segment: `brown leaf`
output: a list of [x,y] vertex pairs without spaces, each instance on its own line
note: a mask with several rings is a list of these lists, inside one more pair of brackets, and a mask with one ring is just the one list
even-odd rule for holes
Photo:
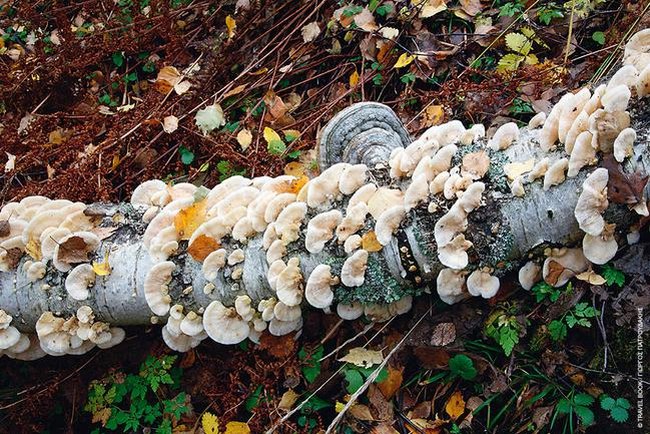
[[287,411],[290,411],[297,400],[299,396],[293,389],[288,389],[282,396],[278,406],[279,409]]
[[546,406],[544,407],[539,407],[534,410],[532,418],[532,421],[537,429],[540,429],[550,422],[550,417],[553,410],[554,406]]
[[259,347],[270,354],[277,359],[285,359],[291,355],[295,350],[296,342],[292,334],[277,337],[266,333],[261,336]]
[[388,373],[386,378],[382,382],[378,383],[378,387],[386,399],[392,398],[402,385],[403,377],[403,367],[395,367],[389,364],[387,371]]
[[624,172],[621,165],[615,160],[612,154],[608,154],[603,159],[603,167],[607,169],[609,174],[608,191],[608,199],[614,203],[625,204],[629,205],[638,203],[643,197],[643,192],[648,180],[648,176],[643,176],[638,172],[630,174]]
[[72,236],[59,245],[58,257],[60,261],[70,263],[78,263],[87,262],[89,253],[87,250],[88,246],[82,237],[76,236]]
[[208,255],[213,252],[220,248],[220,244],[213,238],[203,234],[196,237],[196,238],[188,248],[187,251],[196,261],[203,262]]
[[414,409],[408,413],[408,417],[412,419],[426,419],[430,417],[431,413],[431,401],[426,400],[416,405]]
[[551,258],[548,262],[549,271],[545,280],[545,281],[551,285],[555,285],[561,275],[565,269],[560,263],[552,259]]
[[460,3],[462,10],[471,16],[475,16],[477,14],[482,11],[482,6],[480,0],[460,0],[459,4]]
[[113,226],[109,227],[96,227],[91,229],[90,232],[94,233],[100,240],[103,240],[110,237],[117,229],[117,227],[111,227]]
[[355,404],[350,407],[349,412],[352,416],[359,420],[366,421],[373,421],[374,419],[371,413],[369,408],[365,405],[359,404]]
[[371,409],[375,415],[376,420],[386,421],[393,419],[394,411],[392,403],[386,400],[386,399],[380,390],[375,384],[371,384],[368,389],[367,395],[369,403]]
[[7,250],[6,261],[9,267],[13,269],[15,267],[16,267],[20,260],[23,255],[23,251],[19,248],[12,248]]
[[194,349],[190,349],[188,352],[184,353],[180,362],[179,365],[181,368],[186,369],[191,367],[195,364],[196,358],[196,352]]
[[445,346],[455,341],[456,337],[456,329],[454,323],[448,322],[450,323],[440,323],[436,325],[433,331],[431,341],[431,345],[438,346]]
[[425,347],[416,347],[414,350],[415,355],[425,369],[442,369],[447,367],[450,356],[446,350],[437,348]]

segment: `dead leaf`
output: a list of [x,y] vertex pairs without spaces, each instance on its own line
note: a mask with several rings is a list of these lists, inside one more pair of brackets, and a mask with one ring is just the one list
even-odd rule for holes
[[416,56],[408,54],[409,53],[402,53],[394,65],[394,69],[395,67],[397,69],[405,67],[409,65],[415,60]]
[[192,234],[206,219],[206,207],[207,203],[204,199],[195,203],[190,206],[179,211],[174,218],[174,225],[181,240],[189,240]]
[[376,420],[387,421],[393,419],[394,413],[393,403],[387,400],[376,384],[370,384],[368,388],[367,395],[369,405],[374,415]]
[[31,237],[25,246],[25,250],[34,260],[39,261],[42,259],[42,254],[40,241]]
[[203,262],[208,255],[221,247],[219,243],[213,238],[203,234],[201,234],[196,238],[188,248],[187,251],[196,261]]
[[548,262],[548,267],[549,271],[545,280],[545,281],[551,285],[555,285],[557,283],[560,276],[565,269],[560,263],[550,258]]
[[268,333],[265,333],[261,335],[259,348],[279,360],[285,359],[295,352],[296,341],[291,333],[283,336],[274,336]]
[[360,28],[365,31],[370,32],[374,31],[378,29],[374,16],[370,10],[365,6],[362,11],[354,16],[354,23]]
[[243,84],[234,88],[227,92],[223,95],[223,99],[225,99],[231,96],[236,95],[242,92],[247,89],[248,85],[244,84]]
[[242,149],[242,151],[246,151],[246,150],[250,145],[252,143],[252,139],[253,137],[251,132],[247,129],[242,129],[237,135],[237,140]]
[[5,237],[9,235],[10,233],[10,225],[8,221],[4,220],[0,220],[0,237]]
[[473,417],[473,411],[477,409],[484,401],[477,396],[473,396],[468,399],[466,405],[466,409],[470,411],[465,418],[464,417],[459,426],[462,428],[470,428]]
[[427,107],[424,114],[423,125],[424,127],[428,127],[441,124],[444,118],[445,114],[443,105],[434,105]]
[[109,252],[108,249],[105,253],[103,262],[98,262],[92,261],[92,268],[96,275],[101,276],[106,276],[110,274],[112,270],[110,266],[109,260]]
[[371,230],[362,235],[362,249],[363,249],[369,252],[376,252],[380,251],[384,248],[377,239],[375,231]]
[[359,78],[360,78],[358,73],[355,68],[355,71],[350,75],[349,80],[349,85],[351,88],[357,86],[357,85],[359,82]]
[[523,162],[517,162],[509,163],[503,166],[504,173],[505,173],[510,181],[514,181],[518,177],[532,170],[535,163],[535,159],[530,159]]
[[23,251],[19,248],[15,247],[17,248],[11,248],[7,250],[5,262],[7,263],[8,267],[12,269],[16,267],[20,260],[23,255]]
[[236,21],[232,16],[228,15],[225,19],[226,26],[228,31],[228,37],[229,39],[233,37],[235,35],[235,31],[237,26]]
[[446,10],[447,8],[445,0],[412,0],[412,3],[419,7],[420,7],[420,18],[426,18],[431,17],[437,14]]
[[609,176],[608,189],[608,199],[614,203],[625,204],[629,205],[638,203],[643,197],[643,192],[648,180],[648,176],[643,176],[638,172],[630,174],[624,172],[620,164],[614,158],[612,154],[607,154],[603,159],[603,165],[608,171]]
[[379,351],[369,350],[365,348],[358,347],[350,349],[347,355],[339,359],[339,361],[347,362],[363,368],[369,368],[375,365],[382,363],[383,359],[383,354]]
[[440,369],[447,368],[450,357],[449,353],[445,350],[441,348],[423,347],[417,347],[413,350],[415,355],[425,369]]
[[60,261],[68,263],[80,263],[88,261],[88,246],[82,237],[76,236],[71,236],[64,242],[59,244],[58,257]]
[[399,389],[401,387],[403,380],[403,372],[404,368],[402,367],[397,368],[391,365],[389,365],[387,369],[387,377],[381,382],[377,384],[378,387],[386,399],[391,399]]
[[178,126],[178,122],[179,120],[176,116],[170,115],[166,116],[163,120],[163,131],[170,134],[177,130]]
[[299,396],[293,389],[288,389],[282,396],[278,406],[279,409],[287,411],[290,411],[297,400]]
[[450,397],[445,406],[445,411],[451,418],[455,420],[463,414],[465,410],[465,402],[461,392],[457,390]]
[[117,227],[111,227],[113,226],[109,227],[95,227],[90,230],[90,232],[94,233],[100,240],[103,240],[110,237],[117,229]]
[[433,331],[431,341],[431,345],[440,347],[445,346],[455,341],[456,337],[456,328],[454,324],[450,322],[445,323],[440,323],[436,325]]
[[315,21],[306,25],[301,28],[301,32],[304,42],[307,43],[311,42],[320,34],[321,30],[317,22]]
[[11,154],[7,152],[5,152],[7,156],[8,159],[4,166],[4,172],[6,173],[11,171],[15,169],[15,167],[16,155]]
[[368,421],[373,421],[374,419],[371,413],[369,408],[365,405],[361,404],[354,404],[349,408],[348,412],[354,417],[359,420]]
[[460,5],[463,11],[472,17],[478,14],[482,10],[482,6],[480,0],[460,0]]
[[606,279],[601,276],[590,269],[575,276],[577,279],[588,282],[592,285],[602,285],[606,283]]

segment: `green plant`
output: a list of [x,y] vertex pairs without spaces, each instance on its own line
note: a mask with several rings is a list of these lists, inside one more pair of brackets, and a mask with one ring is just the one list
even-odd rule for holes
[[597,31],[592,34],[592,40],[598,44],[602,46],[605,44],[605,37],[604,33],[600,31]]
[[517,69],[522,62],[529,65],[535,65],[539,63],[539,60],[535,54],[531,52],[534,44],[545,47],[547,45],[538,37],[533,29],[529,27],[522,27],[519,32],[514,32],[508,33],[505,37],[506,47],[512,52],[504,55],[499,61],[497,69],[503,71],[513,71]]
[[546,25],[549,25],[553,19],[560,18],[564,16],[562,8],[558,6],[555,2],[550,2],[542,6],[537,10],[537,16],[540,22]]
[[332,406],[332,404],[314,395],[306,401],[300,410],[300,414],[297,419],[297,423],[300,427],[305,428],[311,433],[318,423],[318,421],[311,415]]
[[416,79],[416,77],[414,73],[409,72],[404,74],[400,77],[400,81],[405,84],[407,85],[411,83],[414,83]]
[[516,0],[514,1],[506,2],[499,7],[499,12],[498,16],[500,17],[504,16],[511,17],[517,14],[523,13],[525,6],[524,2],[521,0]]
[[522,329],[522,326],[514,315],[508,313],[501,310],[497,310],[491,314],[486,323],[485,332],[487,336],[495,340],[500,345],[506,356],[509,356],[512,352],[515,346],[519,341],[519,335]]
[[182,164],[189,165],[195,160],[195,155],[191,150],[186,147],[181,145],[179,148],[179,152]]
[[108,93],[104,93],[98,97],[98,99],[99,103],[110,107],[115,107],[119,105],[119,102],[113,98]]
[[521,99],[520,97],[516,97],[511,104],[508,109],[510,114],[513,116],[525,114],[530,114],[535,113],[535,111],[530,103]]
[[[364,383],[371,374],[375,371],[375,367],[364,368],[348,363],[342,370],[346,383],[346,391],[350,394],[355,393]],[[375,383],[379,383],[388,377],[388,372],[384,367],[374,381]]]
[[573,286],[571,282],[566,285],[562,287],[557,288],[549,284],[544,281],[540,281],[532,287],[531,291],[535,296],[537,304],[547,299],[551,302],[556,302],[563,293],[569,293],[573,290]]
[[471,358],[463,354],[458,354],[451,358],[448,363],[449,368],[450,372],[450,378],[453,379],[457,377],[467,380],[471,380],[475,378],[477,374],[477,371]]
[[309,351],[304,347],[301,348],[298,353],[299,359],[302,364],[301,370],[308,385],[309,384],[313,383],[320,373],[321,371],[321,364],[320,359],[323,357],[324,349],[322,345],[317,347],[313,350]]
[[619,423],[623,423],[627,421],[629,417],[630,404],[628,400],[624,398],[619,398],[615,399],[606,394],[602,394],[600,398],[600,405],[602,409],[608,412],[610,416],[615,422]]
[[243,176],[247,170],[241,169],[238,170],[233,167],[229,161],[224,160],[220,160],[216,165],[219,176],[219,180],[222,181],[232,176],[240,175]]
[[554,320],[549,323],[548,329],[551,339],[555,341],[563,340],[567,335],[568,329],[575,327],[577,325],[585,327],[591,327],[591,319],[598,315],[598,311],[594,308],[590,306],[586,302],[576,303],[573,309],[568,311],[559,319]]
[[571,433],[574,431],[573,426],[573,416],[576,415],[582,425],[587,426],[592,424],[594,420],[594,414],[590,407],[595,401],[591,395],[584,393],[576,393],[573,389],[567,396],[558,400],[551,423],[551,429],[553,428],[556,418],[560,415],[568,415],[565,424],[565,429],[568,424]]
[[611,264],[606,264],[601,267],[601,273],[606,282],[607,285],[610,286],[616,285],[620,288],[622,288],[625,282],[625,274],[621,271],[615,268]]
[[88,398],[83,410],[92,414],[93,423],[101,422],[102,428],[93,429],[92,433],[101,433],[103,428],[110,431],[132,432],[147,430],[160,434],[171,434],[174,421],[180,420],[181,415],[189,411],[186,393],[182,392],[175,394],[171,391],[178,388],[182,369],[172,367],[177,357],[168,355],[157,358],[150,356],[142,363],[138,375],[115,373],[101,380],[92,382],[89,387]]

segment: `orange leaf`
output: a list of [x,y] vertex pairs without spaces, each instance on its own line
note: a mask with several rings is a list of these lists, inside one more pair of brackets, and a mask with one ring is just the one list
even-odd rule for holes
[[452,419],[456,419],[464,413],[465,409],[465,402],[462,395],[460,391],[455,391],[450,397],[445,406],[445,410]]
[[377,384],[384,397],[388,399],[392,398],[401,386],[403,379],[403,367],[397,368],[389,364],[388,371],[388,376],[381,382]]
[[219,243],[213,238],[203,234],[201,234],[196,238],[188,248],[187,251],[196,261],[203,262],[208,255],[221,247]]
[[201,200],[186,208],[180,210],[174,218],[174,225],[178,234],[182,240],[188,240],[196,229],[205,221],[206,213],[206,200]]
[[284,168],[284,171],[285,175],[290,175],[295,177],[298,178],[303,175],[304,175],[305,171],[305,170],[304,166],[299,162],[296,161],[288,163]]
[[369,252],[377,252],[382,250],[383,246],[379,243],[373,230],[366,232],[362,237],[362,249],[363,249]]
[[350,87],[354,87],[358,84],[359,80],[359,75],[355,68],[355,71],[350,75],[349,79],[349,83]]
[[305,175],[302,176],[292,181],[291,184],[290,190],[289,192],[294,194],[298,194],[303,187],[309,180],[309,178]]

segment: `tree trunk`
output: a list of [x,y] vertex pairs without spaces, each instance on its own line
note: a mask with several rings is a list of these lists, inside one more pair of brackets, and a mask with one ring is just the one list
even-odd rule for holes
[[[469,214],[469,224],[464,236],[474,244],[469,250],[468,271],[489,266],[495,276],[503,276],[507,271],[517,268],[532,256],[542,260],[544,247],[579,245],[583,235],[573,214],[584,180],[597,166],[586,167],[575,177],[545,191],[539,180],[526,185],[525,197],[513,197],[503,167],[508,163],[566,156],[561,146],[556,151],[544,152],[538,144],[539,131],[523,128],[516,143],[502,151],[490,151],[491,168],[482,180],[486,185],[481,206]],[[90,306],[97,320],[119,326],[151,324],[153,314],[144,297],[143,283],[154,263],[141,241],[146,226],[142,221],[143,210],[127,204],[93,204],[90,209],[103,215],[101,226],[118,228],[113,234],[104,240],[94,257],[100,261],[107,252],[112,272],[104,277],[98,276],[87,300],[77,302],[68,296],[63,284],[67,275],[48,265],[45,277],[35,282],[28,281],[23,265],[30,258],[25,255],[14,271],[0,273],[0,308],[13,317],[11,325],[24,332],[32,332],[39,317],[48,311],[59,317],[69,318],[82,306]],[[426,201],[408,213],[389,244],[378,252],[370,254],[364,284],[358,287],[336,287],[335,301],[346,303],[383,304],[394,302],[408,295],[416,295],[431,287],[443,265],[439,262],[433,227],[454,202],[441,200],[438,211],[428,212]],[[323,132],[320,162],[325,168],[343,157],[354,163],[368,163],[377,184],[406,190],[409,180],[397,182],[389,177],[386,162],[392,149],[407,145],[408,135],[390,109],[375,103],[354,106],[336,117]],[[201,264],[188,255],[186,242],[181,242],[180,254],[169,259],[177,265],[168,289],[173,304],[182,304],[186,311],[202,312],[214,299],[232,307],[236,296],[246,294],[252,299],[254,308],[260,300],[275,296],[267,280],[268,266],[262,244],[262,233],[242,244],[227,238],[222,247],[229,252],[237,248],[244,249],[243,276],[234,280],[232,274],[235,267],[226,266],[219,274],[213,292],[206,294],[203,289],[209,284],[201,270]],[[333,275],[340,275],[342,265],[348,256],[336,240],[329,241],[322,252],[313,254],[306,251],[304,229],[317,212],[310,208],[304,221],[299,241],[288,244],[285,258],[300,257],[300,268],[305,281],[318,264],[330,264]],[[632,126],[638,133],[634,154],[625,164],[625,171],[645,176],[650,173],[650,150],[647,145],[649,110],[642,101],[633,111]],[[605,214],[606,222],[617,222],[616,231],[619,246],[623,244],[630,227],[638,221],[638,215],[626,206],[612,203]],[[483,138],[467,146],[460,146],[451,166],[460,165],[464,154],[487,148]],[[374,229],[374,220],[367,218],[360,235]],[[345,210],[348,198],[333,202],[331,208]]]

